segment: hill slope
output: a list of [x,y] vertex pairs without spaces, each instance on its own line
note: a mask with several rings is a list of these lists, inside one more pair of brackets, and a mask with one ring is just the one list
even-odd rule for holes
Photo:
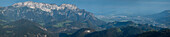
[[[0,37],[37,37],[37,36],[40,36],[40,37],[47,37],[48,36],[49,37],[53,36],[53,35],[50,35],[51,33],[48,32],[47,29],[44,28],[39,24],[30,21],[29,20],[21,19],[22,20],[15,21],[7,24],[2,27],[2,29],[0,30],[0,34],[1,34]],[[49,35],[50,35],[50,36]]]

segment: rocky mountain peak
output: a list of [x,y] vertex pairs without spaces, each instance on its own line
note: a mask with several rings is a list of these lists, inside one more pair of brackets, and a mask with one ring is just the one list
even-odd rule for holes
[[69,9],[76,9],[78,8],[74,5],[72,4],[63,4],[59,7],[67,7]]
[[76,10],[78,8],[74,5],[70,4],[63,4],[59,6],[55,4],[52,4],[40,3],[29,1],[25,2],[21,2],[13,4],[12,6],[17,7],[25,7],[25,6],[33,9],[38,8],[44,11],[48,12],[52,12],[52,10],[61,10],[66,8],[72,10]]

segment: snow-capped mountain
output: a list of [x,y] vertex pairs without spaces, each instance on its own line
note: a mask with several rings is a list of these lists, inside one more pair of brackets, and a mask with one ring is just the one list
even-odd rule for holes
[[63,4],[59,6],[54,4],[52,4],[40,3],[29,1],[26,2],[22,2],[13,4],[12,6],[17,7],[25,7],[25,6],[33,9],[38,8],[44,11],[48,12],[52,12],[52,10],[62,10],[68,8],[66,9],[75,10],[78,8],[74,5],[70,4]]
[[[24,2],[16,3],[11,6],[5,7],[0,8],[0,15],[1,15],[10,19],[10,21],[13,21],[21,19],[27,19],[37,23],[39,23],[44,26],[49,27],[55,27],[51,29],[54,30],[54,28],[59,28],[57,29],[59,30],[55,30],[61,32],[63,31],[66,31],[70,29],[70,30],[73,29],[87,28],[91,26],[94,28],[97,28],[98,25],[102,25],[106,23],[105,22],[98,19],[92,14],[94,13],[91,13],[82,9],[77,8],[75,5],[69,4],[64,4],[57,6],[59,5],[51,4],[39,3],[35,2],[27,1],[29,2]],[[57,27],[62,27],[60,28]],[[47,28],[50,29],[52,28]],[[46,26],[47,25],[49,26]],[[62,29],[64,30],[61,30]]]
[[[44,15],[54,17],[52,18],[56,17],[59,18],[56,16],[62,16],[68,18],[73,18],[77,19],[79,17],[80,18],[81,17],[86,19],[87,20],[91,18],[94,20],[97,20],[97,18],[95,18],[93,14],[84,10],[85,9],[78,9],[75,5],[69,4],[63,4],[59,6],[54,4],[39,3],[30,1],[26,1],[28,2],[22,2],[13,4],[12,6],[4,7],[0,8],[0,11],[2,15],[8,16],[11,17],[9,16],[18,17],[26,18],[27,16],[25,15],[30,15],[28,16],[33,15],[39,15],[37,16],[42,15]],[[33,18],[32,20],[34,20]]]

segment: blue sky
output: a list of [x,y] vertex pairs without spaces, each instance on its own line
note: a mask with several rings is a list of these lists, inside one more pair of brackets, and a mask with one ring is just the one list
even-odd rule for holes
[[77,6],[81,9],[84,9],[95,14],[101,15],[112,14],[118,14],[122,15],[120,14],[135,15],[144,15],[157,13],[161,12],[165,10],[170,10],[170,0],[0,0],[0,6],[2,7],[9,6],[15,3],[28,1],[39,2],[53,4],[58,4],[56,5],[65,4],[73,4]]

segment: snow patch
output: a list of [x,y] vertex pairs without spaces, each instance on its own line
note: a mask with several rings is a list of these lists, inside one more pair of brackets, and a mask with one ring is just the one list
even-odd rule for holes
[[82,15],[82,13],[78,13],[78,15]]

